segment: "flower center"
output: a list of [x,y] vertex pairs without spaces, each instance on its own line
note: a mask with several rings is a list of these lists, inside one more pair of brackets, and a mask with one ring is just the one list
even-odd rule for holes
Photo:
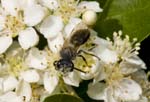
[[16,37],[21,30],[25,29],[26,26],[23,21],[23,14],[20,10],[20,13],[18,10],[18,14],[15,18],[15,16],[7,15],[6,18],[5,23],[5,27],[4,32],[7,34],[13,36],[11,37]]
[[67,23],[71,16],[72,17],[76,17],[80,16],[80,14],[77,9],[77,5],[79,1],[80,0],[75,1],[77,0],[58,0],[59,6],[57,10],[56,10],[54,14],[56,15],[60,15],[62,18],[65,24],[66,23]]
[[15,57],[17,56],[13,57],[10,57],[6,59],[6,60],[8,64],[8,73],[13,76],[18,77],[21,71],[23,71],[27,69],[27,67],[24,67],[26,66],[22,63],[24,62],[22,57],[19,56]]
[[138,50],[140,50],[140,46],[139,48],[140,44],[136,42],[138,41],[137,40],[135,37],[132,42],[130,40],[128,35],[126,35],[124,39],[121,38],[122,34],[121,30],[120,32],[119,30],[118,34],[116,33],[113,34],[113,41],[115,42],[111,42],[110,39],[106,39],[109,40],[111,43],[110,48],[114,50],[115,51],[117,51],[118,55],[118,56],[121,60],[128,57],[133,56],[138,54]]
[[92,67],[92,66],[96,64],[96,59],[95,61],[94,56],[86,54],[82,54],[82,55],[85,59],[85,61],[82,57],[78,57],[78,55],[74,61],[74,63],[75,67],[85,72],[90,72]]
[[113,64],[115,65],[111,65],[105,66],[105,70],[106,76],[107,74],[106,80],[105,80],[108,85],[112,85],[112,83],[115,83],[113,82],[118,81],[124,77],[125,76],[121,73],[120,68],[118,64]]

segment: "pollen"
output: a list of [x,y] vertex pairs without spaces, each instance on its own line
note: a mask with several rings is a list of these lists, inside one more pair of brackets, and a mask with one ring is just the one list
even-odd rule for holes
[[8,63],[8,73],[13,76],[18,77],[21,71],[23,71],[27,69],[27,67],[25,67],[24,63],[23,65],[23,61],[22,57],[18,56],[16,57],[12,57],[6,58],[6,62]]
[[56,10],[54,14],[57,15],[61,16],[65,24],[66,23],[69,21],[70,17],[78,17],[82,14],[77,10],[77,5],[79,1],[80,0],[58,0],[59,6],[57,10]]
[[109,64],[111,65],[105,65],[105,72],[107,76],[105,80],[108,85],[112,85],[112,83],[116,82],[123,78],[124,76],[121,72],[120,68],[118,64],[111,64],[113,65]]
[[85,59],[84,61],[84,59],[80,57],[76,57],[76,59],[74,61],[75,67],[80,69],[81,70],[86,72],[90,72],[92,67],[92,66],[96,64],[96,61],[92,55],[82,54]]
[[139,50],[140,50],[140,43],[137,42],[137,38],[133,38],[132,42],[127,34],[126,36],[125,34],[125,36],[126,37],[122,38],[122,33],[120,30],[117,34],[116,31],[113,35],[113,41],[109,41],[111,40],[108,38],[107,39],[111,44],[110,49],[117,51],[118,55],[119,58],[124,59],[125,57],[129,57],[132,56],[137,55]]
[[16,16],[7,15],[5,21],[5,27],[3,33],[4,31],[7,35],[11,35],[12,37],[16,37],[21,30],[25,29],[26,26],[23,21],[23,15],[21,11],[17,13],[19,14]]

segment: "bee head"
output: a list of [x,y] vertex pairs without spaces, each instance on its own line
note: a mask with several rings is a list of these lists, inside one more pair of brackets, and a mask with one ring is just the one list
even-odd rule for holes
[[64,72],[72,72],[74,67],[74,64],[72,63],[73,62],[65,59],[61,59],[57,61],[54,61],[53,65],[54,65],[56,70],[66,73]]

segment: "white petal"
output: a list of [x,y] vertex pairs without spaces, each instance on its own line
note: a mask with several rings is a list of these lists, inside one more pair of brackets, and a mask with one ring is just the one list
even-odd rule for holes
[[44,87],[46,90],[47,91],[50,93],[52,93],[55,89],[58,84],[59,80],[58,76],[54,75],[50,75],[47,71],[44,75]]
[[55,37],[56,38],[53,38],[49,39],[51,38],[47,39],[48,43],[48,46],[53,53],[58,53],[61,49],[64,43],[64,40],[62,34],[60,32],[60,34]]
[[81,19],[77,18],[70,18],[69,23],[65,26],[64,30],[66,39],[68,37],[69,37],[74,28],[81,22]]
[[98,45],[94,50],[94,51],[99,58],[104,62],[108,64],[111,63],[116,63],[114,62],[118,61],[118,56],[116,52],[112,50],[111,50],[108,48],[109,42],[103,39],[96,37],[95,41],[94,42]]
[[31,83],[38,82],[40,78],[38,72],[35,70],[28,70],[26,71],[21,73],[22,78],[27,82]]
[[7,36],[1,36],[0,39],[0,54],[5,52],[9,47],[12,43],[13,41],[11,37]]
[[1,0],[2,6],[6,11],[7,12],[12,15],[15,16],[17,15],[16,7],[17,9],[20,8],[19,1],[20,0]]
[[130,102],[148,102],[148,101],[147,97],[143,97],[143,95],[139,100],[133,101],[127,101]]
[[[4,79],[2,78],[0,78],[0,95],[3,91],[3,83]],[[0,65],[0,67],[1,67],[1,66]]]
[[93,83],[96,83],[105,79],[107,75],[106,76],[105,67],[104,69],[103,64],[100,64],[100,68],[101,67],[97,76],[93,79]]
[[80,72],[80,75],[81,79],[88,80],[96,77],[99,73],[101,69],[100,64],[98,59],[94,57],[95,61],[94,65],[93,63],[92,65],[89,72],[88,73],[84,73]]
[[64,81],[66,84],[78,87],[81,80],[79,74],[78,76],[78,72],[77,74],[74,70],[73,72],[67,73],[69,74],[63,77]]
[[105,102],[119,102],[121,101],[117,100],[115,96],[114,97],[113,88],[112,87],[108,87],[107,90],[107,95],[106,93],[107,97],[105,100]]
[[52,10],[56,10],[58,7],[59,6],[57,0],[41,0],[41,3],[48,8]]
[[132,56],[130,57],[125,59],[125,61],[123,61],[120,65],[122,73],[127,74],[129,74],[141,69],[146,69],[146,66],[144,62],[137,56]]
[[[0,15],[0,31],[4,29],[5,25],[5,17],[4,17]],[[3,12],[3,11],[2,10],[2,12]],[[1,35],[1,34],[0,33],[0,35]]]
[[90,98],[98,100],[102,100],[106,99],[106,85],[103,83],[98,83],[94,84],[90,83],[88,86],[88,88],[87,93]]
[[14,89],[17,87],[18,83],[17,79],[15,77],[9,76],[8,78],[4,80],[3,85],[4,90],[3,88],[4,92],[13,90]]
[[[83,1],[79,3],[81,4],[78,5],[79,10],[80,9],[93,10],[93,11],[98,12],[102,12],[104,10],[102,9],[101,9],[98,2],[94,1],[89,1],[91,2],[87,1]],[[86,8],[85,9],[85,7],[86,7]]]
[[32,96],[32,92],[30,84],[22,80],[19,82],[19,84],[16,90],[17,95],[24,97],[25,97],[26,102],[30,102],[31,96]]
[[47,68],[47,61],[46,56],[47,56],[46,52],[38,50],[37,48],[31,48],[29,54],[26,59],[26,62],[29,67],[42,70],[46,68]]
[[148,82],[147,75],[145,71],[143,70],[139,70],[131,74],[132,79],[133,79],[137,82],[139,83],[144,82]]
[[138,100],[140,97],[142,93],[142,90],[140,86],[138,85],[140,84],[138,84],[134,81],[130,79],[121,79],[123,80],[119,81],[118,85],[118,89],[117,86],[115,90],[114,88],[114,93],[115,97],[118,97],[116,98],[121,99],[125,101],[131,101]]
[[0,96],[0,102],[22,102],[22,98],[17,96],[15,92],[10,92],[12,91],[8,92]]
[[44,36],[46,38],[52,38],[58,35],[61,30],[62,30],[63,26],[63,22],[61,18],[61,17],[50,15],[52,16],[47,17],[43,22],[40,27],[40,31]]
[[39,39],[39,37],[36,32],[33,28],[28,28],[24,30],[22,30],[19,34],[18,39],[20,44],[23,49],[27,49],[34,46],[38,43]]
[[32,6],[27,6],[24,10],[24,20],[25,24],[27,24],[29,26],[34,26],[41,22],[42,20],[45,16],[45,11],[43,7],[39,5],[30,5]]
[[135,65],[139,66],[141,68],[146,69],[146,65],[145,64],[142,60],[143,59],[141,59],[137,56],[132,56],[128,58],[127,57],[126,61]]

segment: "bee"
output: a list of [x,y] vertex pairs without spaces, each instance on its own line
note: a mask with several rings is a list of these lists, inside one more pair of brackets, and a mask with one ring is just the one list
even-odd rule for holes
[[[85,73],[87,73],[75,67],[73,62],[72,61],[77,57],[81,57],[85,62],[87,65],[86,58],[85,60],[84,56],[81,55],[81,52],[83,52],[87,54],[89,54],[89,53],[82,51],[84,50],[79,50],[79,47],[87,42],[87,41],[90,37],[90,33],[89,29],[79,29],[74,32],[73,33],[69,40],[66,40],[61,50],[60,51],[60,55],[61,59],[57,61],[53,61],[55,62],[53,63],[55,67],[55,69],[64,73],[68,72],[72,72],[74,69],[81,72]],[[90,55],[92,55],[91,53]]]

